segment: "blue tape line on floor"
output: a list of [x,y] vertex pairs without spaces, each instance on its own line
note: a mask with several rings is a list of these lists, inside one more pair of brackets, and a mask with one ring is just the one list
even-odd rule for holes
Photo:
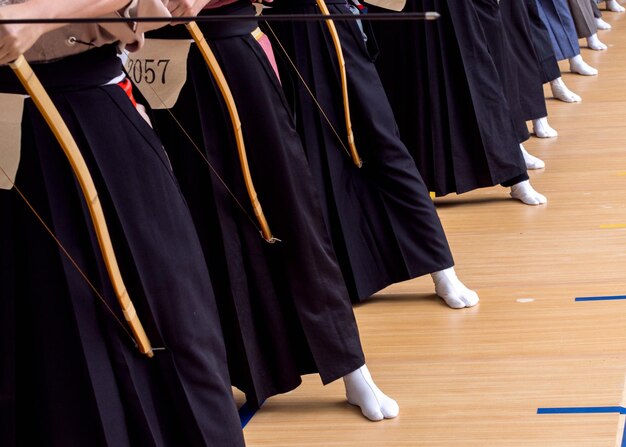
[[620,295],[616,296],[609,296],[587,297],[581,297],[575,298],[575,301],[598,301],[619,300],[626,300],[626,295]]
[[254,408],[248,405],[246,401],[239,409],[239,415],[242,429],[246,427],[246,426],[250,421],[258,410],[258,408]]
[[540,408],[537,410],[537,414],[586,414],[609,413],[613,413],[626,414],[626,408],[619,406],[614,406],[610,407],[575,407],[553,408]]

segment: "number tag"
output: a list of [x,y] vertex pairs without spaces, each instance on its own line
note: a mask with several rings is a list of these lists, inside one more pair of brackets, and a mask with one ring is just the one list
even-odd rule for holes
[[395,11],[402,11],[406,5],[406,0],[365,0],[365,2],[383,8]]
[[[25,96],[21,95],[7,94],[0,94],[0,136],[0,164],[3,170],[0,170],[0,189],[8,190],[13,188],[13,182],[15,179],[19,165],[21,149],[21,126]],[[10,180],[6,176],[10,176]]]
[[139,89],[153,109],[161,109],[170,108],[174,106],[187,78],[187,59],[192,40],[176,40],[146,39],[144,46],[139,51],[128,54],[128,59],[124,65],[129,78]]

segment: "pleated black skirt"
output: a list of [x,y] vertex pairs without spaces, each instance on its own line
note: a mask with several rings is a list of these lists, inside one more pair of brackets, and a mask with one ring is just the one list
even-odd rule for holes
[[[245,190],[231,123],[222,96],[197,48],[192,47],[188,61],[188,79],[172,112],[156,111],[156,124],[190,207],[205,250],[223,324],[233,384],[246,393],[251,405],[259,404],[272,395],[289,391],[300,384],[302,374],[319,372],[324,384],[339,378],[365,364],[358,332],[347,291],[323,219],[321,206],[300,140],[279,83],[260,45],[250,33],[256,26],[256,22],[211,24],[202,27],[227,79],[238,107],[253,180],[271,229],[282,242],[271,245],[263,240],[255,226],[249,199]],[[250,2],[244,1],[210,11],[219,14],[251,14]],[[219,176],[214,175],[193,146],[198,146]],[[186,126],[184,133],[176,124],[171,115]]]
[[[325,22],[309,23],[282,23],[266,24],[280,63],[282,84],[292,99],[297,125],[318,190],[322,193],[326,224],[331,231],[333,244],[338,255],[344,278],[349,285],[353,301],[362,300],[390,284],[451,267],[453,262],[445,235],[431,199],[414,162],[401,140],[392,111],[361,32],[355,23],[337,21],[336,25],[341,42],[347,70],[349,102],[357,149],[364,162],[362,169],[358,169],[345,151],[347,139],[337,53]],[[301,14],[320,12],[313,1],[275,1],[270,12]],[[330,1],[328,5],[331,13],[349,14],[344,2]],[[288,60],[294,61],[297,72],[290,65]],[[316,99],[307,92],[309,87]]]
[[545,83],[550,82],[559,78],[561,74],[547,28],[540,16],[536,0],[524,0],[529,18],[530,32],[542,82]]
[[499,4],[502,18],[502,23],[509,43],[511,62],[516,71],[519,88],[519,101],[521,109],[522,119],[526,121],[547,117],[547,111],[543,89],[542,77],[537,63],[538,57],[535,50],[531,36],[532,30],[527,8],[523,1],[517,0],[501,0]]
[[[39,74],[74,136],[94,178],[129,294],[154,346],[166,348],[151,359],[141,355],[132,344],[111,287],[84,200],[60,147],[31,100],[26,100],[22,129],[21,163],[15,183],[78,265],[80,272],[64,254],[16,191],[0,191],[2,226],[0,234],[0,282],[1,286],[2,368],[10,371],[0,382],[2,405],[15,421],[1,437],[0,444],[61,446],[76,445],[152,446],[207,445],[242,446],[244,442],[228,379],[225,351],[210,282],[192,220],[157,136],[138,114],[120,86],[96,87],[122,72],[114,48],[103,48],[40,67]],[[0,72],[0,91],[19,93],[10,70],[5,67]],[[97,294],[80,274],[85,273]]]
[[[440,196],[452,193],[463,193],[477,188],[492,186],[526,174],[526,168],[522,157],[500,77],[486,43],[486,38],[475,8],[471,2],[450,2],[435,0],[409,0],[405,10],[417,12],[429,10],[439,11],[441,18],[434,22],[373,22],[380,53],[376,65],[389,98],[399,126],[402,139],[409,149],[428,188]],[[379,8],[371,7],[372,12],[384,12]]]

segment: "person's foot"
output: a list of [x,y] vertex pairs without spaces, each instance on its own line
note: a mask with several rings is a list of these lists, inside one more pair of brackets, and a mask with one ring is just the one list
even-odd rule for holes
[[519,200],[528,205],[539,205],[547,203],[547,198],[541,194],[536,191],[530,184],[531,183],[527,180],[512,186],[510,194],[512,198]]
[[479,303],[479,298],[476,292],[467,288],[457,277],[453,267],[447,269],[432,273],[431,276],[435,285],[435,293],[446,302],[449,307],[457,309],[474,306]]
[[619,4],[616,0],[606,0],[606,8],[611,11],[614,12],[622,13],[626,11],[626,9]]
[[580,54],[569,59],[570,67],[571,72],[580,74],[586,76],[594,76],[598,74],[598,70],[590,66],[585,62]]
[[362,414],[371,421],[379,421],[383,419],[395,418],[399,413],[399,407],[396,401],[387,396],[376,386],[366,365],[365,365],[343,377],[348,402],[353,405],[360,407]]
[[595,18],[597,28],[600,30],[608,30],[612,29],[612,26],[601,18],[599,17],[597,18]]
[[547,117],[544,117],[536,120],[532,120],[533,129],[533,133],[539,138],[553,138],[558,136],[558,132],[550,126],[548,122]]
[[557,78],[557,79],[550,82],[550,87],[554,98],[567,103],[581,102],[582,98],[578,95],[573,92],[566,86],[561,77]]
[[534,156],[527,152],[527,151],[521,143],[520,145],[520,149],[523,155],[527,170],[531,170],[544,169],[546,164],[539,158]]
[[596,33],[586,38],[587,42],[589,48],[593,50],[600,51],[607,50],[608,46],[599,40],[599,39]]

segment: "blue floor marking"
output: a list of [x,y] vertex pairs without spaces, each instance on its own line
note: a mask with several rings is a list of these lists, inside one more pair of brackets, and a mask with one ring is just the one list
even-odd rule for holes
[[575,298],[575,301],[598,301],[619,300],[626,300],[626,295],[620,295],[616,296],[608,296],[586,297],[581,297]]
[[[574,407],[552,408],[538,408],[537,414],[590,414],[611,413],[626,414],[626,408],[621,406],[611,406],[607,407]],[[621,447],[626,447],[626,424],[625,424],[622,436]]]
[[586,414],[609,413],[613,413],[626,414],[626,408],[619,406],[613,406],[609,407],[575,407],[553,408],[540,408],[537,410],[537,414]]
[[258,410],[260,408],[254,408],[249,406],[246,401],[239,409],[239,415],[242,429],[246,427],[246,426],[250,421]]

